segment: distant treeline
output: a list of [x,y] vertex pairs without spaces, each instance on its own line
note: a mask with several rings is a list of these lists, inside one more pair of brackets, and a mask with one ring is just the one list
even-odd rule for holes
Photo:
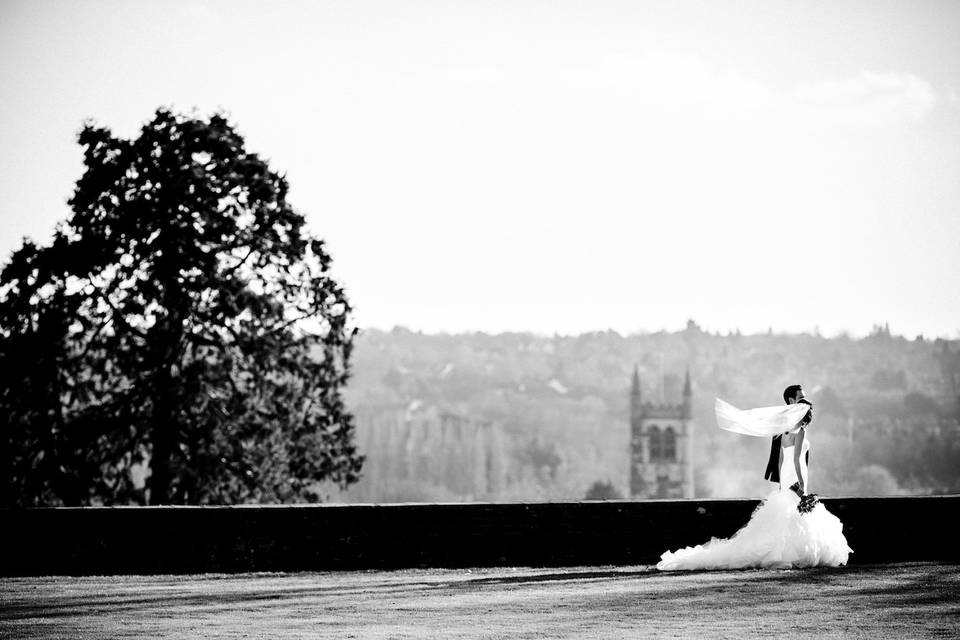
[[[339,499],[362,496],[366,500],[478,499],[476,484],[453,479],[454,467],[433,464],[446,474],[420,474],[418,484],[387,481],[381,474],[397,451],[375,426],[413,407],[429,409],[489,425],[496,430],[496,446],[483,451],[496,451],[496,481],[483,484],[483,499],[582,499],[593,485],[609,483],[613,496],[626,494],[628,462],[627,392],[634,365],[639,369],[645,400],[677,402],[685,370],[690,370],[694,393],[696,480],[698,496],[760,495],[770,487],[761,477],[768,442],[731,435],[716,428],[712,411],[717,396],[743,407],[780,404],[783,387],[800,382],[816,404],[811,465],[813,490],[824,494],[847,495],[960,492],[960,343],[955,340],[908,339],[891,335],[885,326],[863,339],[797,334],[708,334],[691,321],[685,330],[624,336],[612,331],[553,337],[525,333],[430,335],[402,329],[365,331],[357,338],[354,374],[347,393],[348,404],[356,414],[369,470],[381,469],[377,484],[390,487],[390,492],[377,492],[367,480]],[[422,438],[420,455],[446,455]]]

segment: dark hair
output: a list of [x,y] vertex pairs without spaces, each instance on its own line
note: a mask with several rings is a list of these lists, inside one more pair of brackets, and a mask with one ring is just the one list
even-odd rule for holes
[[784,402],[789,404],[789,400],[795,397],[797,393],[801,390],[801,385],[790,385],[784,390],[783,395]]

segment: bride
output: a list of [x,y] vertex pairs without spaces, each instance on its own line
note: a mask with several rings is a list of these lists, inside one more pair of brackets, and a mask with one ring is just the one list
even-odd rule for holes
[[812,419],[812,406],[805,398],[799,385],[792,385],[784,391],[787,406],[769,407],[742,411],[717,398],[716,403],[717,420],[721,428],[746,435],[774,437],[767,477],[779,483],[779,488],[770,493],[754,512],[747,524],[730,538],[724,539],[713,538],[704,544],[663,553],[657,568],[664,571],[677,570],[756,568],[790,568],[845,565],[851,551],[842,532],[842,522],[822,505],[814,494],[807,494],[810,439],[806,431]]

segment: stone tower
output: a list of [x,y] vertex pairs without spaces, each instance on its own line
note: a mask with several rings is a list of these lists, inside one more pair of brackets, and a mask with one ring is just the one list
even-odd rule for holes
[[643,401],[638,370],[635,366],[630,394],[630,426],[631,430],[630,449],[630,495],[634,498],[693,498],[693,445],[694,429],[691,417],[692,392],[689,369],[686,374],[684,387],[680,404],[654,404]]

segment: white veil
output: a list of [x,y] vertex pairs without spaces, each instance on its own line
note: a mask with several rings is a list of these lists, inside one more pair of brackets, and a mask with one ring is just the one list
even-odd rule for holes
[[718,425],[721,429],[749,436],[766,437],[771,437],[793,430],[811,407],[805,404],[782,405],[741,410],[718,398],[715,402],[715,411]]

